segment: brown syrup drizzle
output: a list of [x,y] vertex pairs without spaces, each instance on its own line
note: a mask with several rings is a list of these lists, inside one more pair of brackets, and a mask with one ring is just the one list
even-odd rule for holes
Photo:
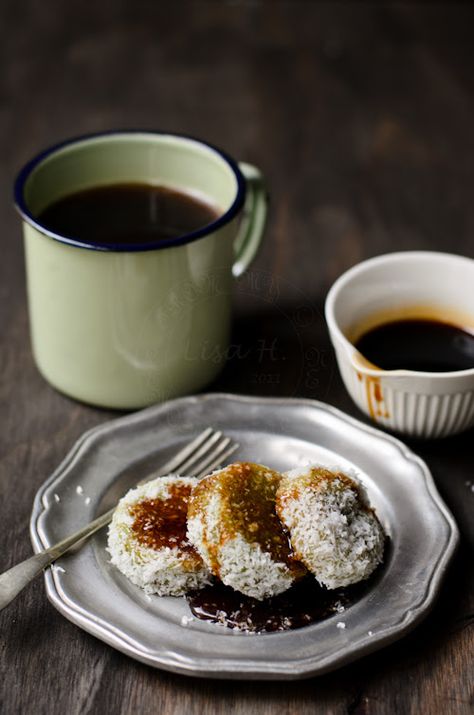
[[183,551],[188,552],[198,557],[197,553],[189,542],[186,534],[187,524],[186,520],[187,516],[188,501],[191,493],[191,485],[174,484],[169,487],[169,497],[165,499],[146,499],[129,508],[130,513],[134,520],[131,528],[138,542],[144,546],[157,550],[166,547],[172,548],[176,547]]
[[208,538],[204,529],[203,540],[212,560],[212,572],[219,576],[219,565],[218,554],[221,547],[228,541],[240,534],[247,542],[259,544],[263,550],[271,554],[273,560],[287,565],[295,578],[300,578],[306,574],[306,569],[295,557],[287,531],[278,518],[275,508],[275,498],[281,475],[265,467],[253,463],[237,462],[227,467],[215,477],[211,475],[194,489],[191,510],[195,512],[206,511],[209,491],[214,480],[218,482],[218,488],[223,498],[220,517],[220,543]]
[[373,577],[367,581],[349,587],[330,590],[320,586],[312,576],[308,576],[295,584],[287,591],[277,596],[261,601],[246,596],[219,582],[187,595],[187,600],[192,614],[199,619],[221,624],[233,629],[257,633],[274,632],[297,629],[326,619],[339,613],[342,622],[344,618],[344,611],[368,591],[372,583]]

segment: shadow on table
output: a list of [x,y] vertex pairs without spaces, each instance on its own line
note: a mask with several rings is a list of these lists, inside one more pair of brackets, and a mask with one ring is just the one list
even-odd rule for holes
[[288,397],[296,396],[327,400],[336,368],[335,356],[330,342],[321,308],[286,305],[273,305],[239,315],[234,321],[230,344],[222,373],[210,387],[211,391],[225,391],[253,395]]

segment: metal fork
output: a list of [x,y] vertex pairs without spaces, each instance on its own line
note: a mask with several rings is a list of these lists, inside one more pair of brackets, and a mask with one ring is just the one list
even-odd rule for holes
[[[89,537],[111,521],[115,507],[109,510],[68,537],[11,568],[0,575],[0,611],[9,604],[27,584],[31,581],[44,569],[76,545],[82,545]],[[207,428],[173,457],[156,471],[139,482],[137,486],[144,484],[153,479],[174,472],[201,477],[222,464],[239,446],[229,438],[224,436],[222,432]]]

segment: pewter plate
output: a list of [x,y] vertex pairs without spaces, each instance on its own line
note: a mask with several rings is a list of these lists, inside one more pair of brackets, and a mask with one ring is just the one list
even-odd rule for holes
[[298,630],[249,636],[208,622],[184,618],[191,615],[184,598],[147,597],[108,563],[105,529],[94,537],[80,550],[61,559],[45,573],[47,595],[55,607],[71,621],[131,657],[156,667],[193,676],[241,679],[297,679],[327,672],[388,644],[411,630],[430,609],[458,540],[457,525],[438,494],[428,467],[400,441],[353,419],[334,408],[315,401],[292,399],[269,399],[219,394],[212,394],[178,399],[113,421],[85,433],[35,498],[31,522],[32,541],[36,551],[68,535],[109,507],[134,483],[152,471],[207,425],[218,428],[241,443],[234,459],[261,462],[280,471],[315,461],[354,471],[363,483],[389,537],[390,544],[383,569],[368,593],[343,613]]

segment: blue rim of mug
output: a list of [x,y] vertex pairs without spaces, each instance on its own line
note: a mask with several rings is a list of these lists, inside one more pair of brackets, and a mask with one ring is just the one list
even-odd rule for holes
[[[238,213],[244,204],[246,193],[246,181],[236,161],[219,148],[194,136],[166,131],[131,129],[122,129],[87,134],[68,139],[51,146],[39,153],[22,167],[17,175],[14,185],[14,203],[17,210],[25,221],[43,234],[57,241],[74,247],[107,252],[137,252],[155,250],[184,245],[206,236],[230,222]],[[81,240],[52,231],[32,214],[25,201],[24,192],[25,185],[33,170],[47,158],[62,149],[70,145],[79,144],[97,138],[139,134],[163,137],[167,136],[179,139],[184,139],[206,147],[215,153],[224,160],[233,172],[237,183],[237,190],[235,198],[229,208],[214,221],[200,228],[177,237],[152,242],[133,244],[102,244],[98,242]]]

